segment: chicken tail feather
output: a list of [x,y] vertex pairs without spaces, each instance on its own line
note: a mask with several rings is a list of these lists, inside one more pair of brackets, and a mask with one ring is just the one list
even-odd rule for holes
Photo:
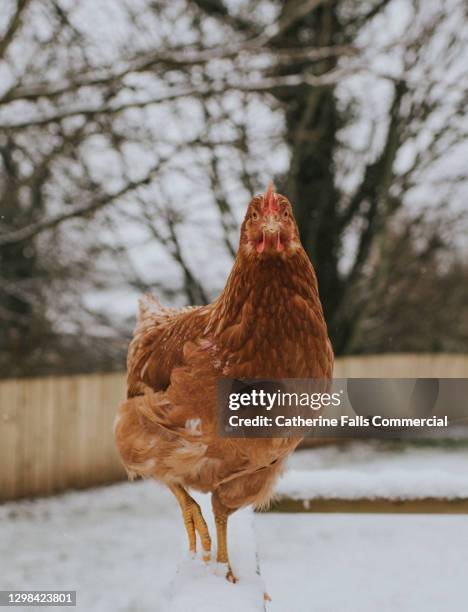
[[139,301],[139,316],[138,318],[140,322],[151,316],[152,317],[164,316],[167,314],[167,310],[155,296],[147,292]]

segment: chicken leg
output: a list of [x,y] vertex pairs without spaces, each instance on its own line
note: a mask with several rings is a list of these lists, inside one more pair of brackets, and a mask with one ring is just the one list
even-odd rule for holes
[[211,554],[211,540],[207,525],[204,519],[199,505],[187,492],[181,485],[170,485],[169,487],[175,496],[180,506],[189,541],[189,549],[191,553],[196,553],[196,532],[198,532],[204,553],[203,556],[204,561],[209,561]]
[[227,524],[229,515],[235,511],[228,508],[222,504],[216,491],[212,495],[212,505],[215,521],[217,536],[217,562],[220,563],[227,564],[227,570],[226,579],[233,583],[236,583],[238,579],[234,574],[231,567],[228,554],[227,537]]

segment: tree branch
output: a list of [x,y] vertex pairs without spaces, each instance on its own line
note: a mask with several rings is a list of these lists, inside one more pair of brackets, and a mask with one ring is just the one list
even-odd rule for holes
[[111,204],[116,200],[121,197],[144,185],[149,184],[156,173],[161,170],[161,166],[168,160],[165,159],[158,162],[147,174],[144,178],[137,181],[131,181],[121,189],[114,193],[109,194],[105,194],[89,203],[71,208],[70,211],[41,220],[22,228],[0,236],[0,247],[23,242],[31,239],[43,232],[54,228],[66,221],[75,218],[86,216],[99,210]]
[[16,9],[11,19],[6,31],[4,35],[0,40],[0,59],[3,58],[6,52],[16,33],[21,26],[23,14],[27,8],[31,1],[32,0],[17,0],[17,4]]
[[[223,82],[214,83],[210,86],[200,87],[183,87],[165,95],[141,101],[132,101],[113,106],[106,105],[94,108],[84,107],[61,111],[43,118],[33,118],[20,122],[1,125],[0,128],[7,131],[24,129],[35,126],[42,126],[52,123],[59,122],[70,117],[83,116],[87,118],[92,118],[98,115],[107,115],[116,114],[128,109],[143,108],[157,104],[161,104],[189,97],[206,97],[219,95],[231,91],[239,91],[255,93],[268,93],[279,88],[293,88],[301,86],[318,87],[332,87],[345,76],[350,74],[350,70],[342,69],[337,69],[320,76],[316,76],[310,73],[294,75],[276,76],[253,81]],[[355,67],[351,72],[357,72],[360,68]]]
[[187,50],[170,53],[162,51],[136,59],[121,70],[109,73],[109,68],[104,67],[98,73],[82,74],[75,74],[67,78],[65,82],[58,84],[46,81],[28,85],[11,87],[0,99],[0,105],[4,105],[17,100],[28,100],[32,101],[42,98],[53,99],[67,93],[73,92],[83,87],[100,87],[119,83],[128,75],[153,70],[156,66],[161,65],[168,69],[180,68],[185,69],[217,59],[228,59],[236,57],[239,53],[256,55],[261,51],[274,57],[275,64],[286,64],[300,60],[318,61],[330,57],[347,56],[356,54],[354,48],[349,45],[338,45],[329,47],[273,50],[261,49],[261,45],[256,44],[251,46],[239,43],[229,46],[219,47],[202,50]]

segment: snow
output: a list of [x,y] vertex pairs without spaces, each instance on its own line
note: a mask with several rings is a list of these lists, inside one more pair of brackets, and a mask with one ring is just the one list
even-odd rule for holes
[[380,498],[400,500],[429,498],[433,497],[447,499],[468,498],[468,452],[464,449],[436,451],[432,448],[406,448],[396,452],[391,448],[365,443],[355,443],[344,448],[327,447],[299,452],[290,457],[290,468],[279,482],[276,490],[279,497],[290,497],[294,499],[315,499],[320,498],[337,499],[373,499]]
[[468,516],[404,515],[279,514],[261,515],[257,523],[257,534],[262,571],[272,600],[268,607],[269,612],[437,612],[444,610],[458,612],[466,609],[466,569],[468,562]]
[[[262,610],[264,587],[273,600],[267,605],[268,612],[376,612],[432,612],[465,610],[466,568],[468,561],[468,517],[463,515],[255,514],[247,510],[233,515],[229,527],[232,566],[240,581],[235,586],[224,579],[225,568],[188,555],[186,537],[177,503],[169,491],[152,481],[138,481],[49,498],[0,505],[0,589],[76,589],[78,612],[177,612],[186,611],[221,612]],[[467,454],[459,450],[411,448],[398,452],[358,443],[340,450],[329,447],[297,453],[291,459],[291,467],[305,479],[308,470],[314,470],[324,483],[327,473],[342,472],[334,492],[345,491],[344,471],[348,478],[347,490],[353,495],[353,482],[361,495],[361,475],[380,474],[391,490],[397,492],[397,475],[412,474],[416,494],[420,493],[417,474],[432,474],[434,490],[442,491],[442,474],[460,477],[467,467]],[[215,536],[208,498],[199,496],[212,536]],[[257,575],[257,549],[262,576]],[[291,491],[296,476],[289,477]]]
[[242,568],[244,572],[238,572],[240,583],[232,584],[225,579],[226,567],[213,568],[199,559],[196,560],[186,560],[179,566],[176,578],[171,587],[174,596],[169,602],[166,612],[186,612],[190,610],[204,612],[261,612],[265,609],[263,603],[263,596],[264,590],[258,588],[262,583],[260,578],[255,572],[255,566],[250,567],[251,573],[246,572],[246,567]]
[[170,493],[150,482],[128,483],[31,502],[10,503],[0,507],[0,589],[77,590],[77,610],[85,612],[149,611],[154,612],[166,612],[166,603],[170,594],[169,589],[177,565],[185,546],[185,533],[178,508]]
[[[235,513],[229,520],[229,535],[231,563],[235,574],[239,579],[239,583],[233,584],[225,579],[227,567],[216,563],[206,564],[200,559],[186,559],[179,565],[176,577],[170,589],[172,594],[168,612],[186,612],[190,610],[199,610],[205,612],[260,612],[264,610],[264,597],[265,588],[262,578],[257,572],[257,557],[256,544],[253,527],[253,513],[249,508]],[[203,515],[207,521],[211,536],[216,534],[208,498],[199,498]]]
[[[234,611],[255,612],[263,609],[264,584],[258,573],[252,523],[253,518],[251,510],[240,511],[229,522],[232,568],[242,582],[234,585],[225,579],[226,568],[213,562],[206,566],[202,560],[189,558],[186,536],[179,508],[171,493],[163,487],[151,481],[138,481],[45,499],[4,504],[0,509],[0,589],[77,590],[77,609],[86,612],[185,612],[190,609],[206,612]],[[214,532],[208,498],[199,500],[213,536]]]

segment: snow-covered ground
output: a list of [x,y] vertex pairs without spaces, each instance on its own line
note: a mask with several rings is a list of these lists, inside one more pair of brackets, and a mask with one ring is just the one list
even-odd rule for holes
[[[432,515],[261,514],[254,517],[254,529],[250,529],[251,514],[233,516],[232,542],[233,566],[242,581],[237,585],[227,584],[219,567],[204,568],[200,561],[187,559],[185,535],[178,506],[170,493],[153,482],[127,483],[30,502],[7,503],[0,507],[0,589],[77,589],[78,609],[88,612],[166,612],[184,609],[185,602],[203,599],[205,589],[216,590],[219,612],[235,609],[241,586],[246,604],[236,608],[241,612],[250,612],[249,603],[264,586],[255,573],[254,548],[258,547],[262,577],[272,601],[268,606],[270,612],[353,612],[395,612],[461,611],[466,609],[466,568],[468,564],[468,516]],[[290,461],[296,470],[315,469],[318,475],[339,465],[341,456],[350,478],[369,462],[379,471],[378,452],[356,448],[341,452],[326,448],[299,454]],[[435,452],[423,449],[403,452],[396,464],[403,471],[405,453],[408,459],[408,470],[417,470],[418,459],[433,457]],[[448,457],[459,455],[460,469],[464,460],[463,452],[438,452],[434,465],[447,466]]]
[[268,608],[269,612],[462,612],[466,610],[466,569],[468,565],[468,516],[403,515],[286,514],[278,515],[270,514],[259,517],[257,521],[257,534],[263,576],[272,600]]
[[[207,564],[201,559],[184,558],[178,565],[176,576],[170,587],[171,594],[167,606],[167,612],[253,612],[264,612],[264,604],[265,584],[258,572],[257,544],[254,531],[254,517],[252,509],[244,509],[234,514],[230,519],[229,525],[230,541],[230,555],[232,566],[240,583],[234,585],[226,580],[226,566],[214,562]],[[200,500],[203,514],[208,524],[211,535],[215,535],[214,521],[208,496],[201,496]]]
[[277,490],[278,495],[300,499],[328,498],[351,499],[363,498],[410,499],[417,499],[434,497],[447,499],[468,498],[468,448],[442,449],[436,450],[432,447],[421,448],[415,447],[401,447],[398,451],[393,444],[365,443],[356,442],[342,446],[327,446],[310,451],[297,452],[289,459],[289,469],[278,483]]
[[[191,559],[187,551],[186,536],[178,505],[167,489],[151,481],[121,484],[39,500],[10,503],[0,506],[0,590],[77,590],[77,610],[86,612],[184,612],[190,610],[208,612],[237,612],[239,602],[244,612],[254,612],[263,608],[264,581],[256,574],[256,545],[252,527],[253,514],[249,509],[232,517],[231,534],[234,540],[232,548],[232,564],[242,584],[241,589],[225,580],[226,568],[213,563],[207,568],[200,559]],[[203,510],[214,536],[208,499],[204,498]],[[210,589],[210,606],[203,589]],[[225,600],[226,605],[221,609],[218,602]],[[238,546],[242,540],[246,546]]]

